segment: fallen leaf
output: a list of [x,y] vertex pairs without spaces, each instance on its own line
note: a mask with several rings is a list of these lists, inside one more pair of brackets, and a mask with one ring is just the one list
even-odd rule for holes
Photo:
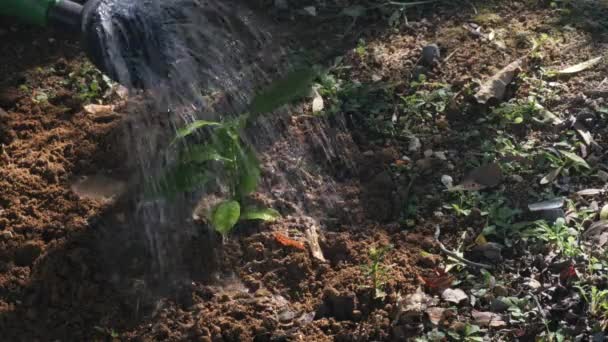
[[441,177],[441,181],[444,186],[448,189],[452,188],[453,186],[453,180],[451,176],[447,175],[442,175]]
[[312,109],[313,113],[318,113],[324,110],[324,101],[322,96],[315,90],[315,96],[312,102]]
[[573,163],[587,169],[592,169],[589,165],[586,161],[586,160],[574,153],[566,151],[560,150],[559,149],[560,154],[561,154],[568,159]]
[[603,207],[600,211],[600,212],[599,216],[601,220],[608,220],[608,204],[607,204],[603,206]]
[[523,59],[518,59],[508,65],[483,83],[478,91],[474,96],[476,100],[479,104],[485,104],[492,99],[502,101],[504,98],[507,86],[511,83],[515,76],[521,68],[523,63]]
[[600,63],[603,57],[601,56],[600,56],[578,64],[566,68],[559,71],[555,71],[554,73],[558,75],[568,75],[580,72],[588,69]]
[[557,125],[562,124],[564,121],[555,114],[548,110],[536,101],[534,104],[535,109],[539,111],[538,112],[543,118],[543,120],[535,120],[542,123],[547,123],[545,122],[550,121],[552,124]]
[[551,171],[541,179],[540,184],[543,185],[551,183],[558,177],[561,172],[563,168],[564,167],[559,167],[555,169],[554,169]]
[[418,276],[419,280],[432,290],[441,291],[449,287],[455,279],[455,277],[451,275],[440,269],[435,269],[435,275],[431,277],[426,277]]
[[439,307],[431,307],[426,310],[426,312],[429,318],[430,322],[434,325],[439,325],[439,324],[443,318],[443,315],[446,309]]
[[418,316],[422,314],[426,308],[428,303],[430,299],[419,286],[415,292],[408,295],[402,300],[400,314],[407,316]]
[[581,123],[577,121],[577,122],[574,123],[573,127],[582,139],[585,144],[585,145],[590,146],[594,141],[592,135],[588,129]]
[[324,262],[326,261],[320,246],[319,241],[319,230],[318,226],[314,224],[309,224],[305,231],[305,236],[309,246],[311,250],[311,254],[318,260]]
[[115,107],[112,105],[89,104],[89,105],[84,106],[84,110],[88,113],[91,114],[101,114],[108,113],[113,111]]
[[468,297],[465,292],[460,289],[455,289],[447,288],[449,289],[445,289],[442,293],[441,296],[445,301],[453,303],[458,304],[468,299]]
[[608,220],[602,218],[602,220],[595,222],[589,226],[589,228],[582,233],[582,237],[586,240],[592,241],[598,246],[596,247],[601,247],[608,242]]
[[560,198],[556,198],[545,201],[535,203],[531,204],[528,205],[528,209],[533,212],[538,211],[551,210],[558,209],[562,208],[565,202],[565,198],[563,197],[558,197]]
[[574,278],[578,276],[575,268],[574,265],[570,264],[560,272],[560,280],[563,282],[567,281],[572,278]]
[[503,320],[501,315],[496,313],[479,311],[473,309],[471,313],[476,324],[480,326],[493,327],[501,327],[506,326],[506,322]]
[[576,192],[577,195],[584,196],[592,196],[604,193],[607,190],[599,189],[586,189]]
[[502,261],[501,253],[503,246],[500,244],[493,242],[487,242],[480,245],[475,246],[472,250],[472,252],[482,255],[487,259],[491,261],[496,263]]
[[304,244],[298,241],[291,239],[284,235],[278,232],[274,232],[273,235],[276,241],[281,245],[285,247],[290,247],[301,250],[305,250],[305,248]]

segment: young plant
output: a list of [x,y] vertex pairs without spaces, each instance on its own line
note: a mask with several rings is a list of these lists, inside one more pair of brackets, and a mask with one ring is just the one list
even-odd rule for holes
[[181,192],[191,191],[213,180],[219,185],[227,187],[227,197],[213,208],[207,215],[207,219],[217,232],[226,237],[240,220],[260,220],[269,221],[276,220],[280,215],[276,210],[265,208],[246,207],[248,196],[257,189],[261,176],[261,167],[253,149],[243,141],[242,133],[249,120],[261,114],[271,112],[302,95],[309,89],[316,74],[311,68],[290,73],[287,78],[274,83],[266,90],[254,98],[249,107],[249,111],[233,119],[223,122],[198,120],[179,130],[173,143],[183,142],[198,132],[204,131],[208,138],[201,142],[190,145],[183,143],[179,153],[179,159],[175,166],[164,175],[153,194],[171,196]]
[[384,288],[388,277],[389,267],[384,264],[385,255],[394,247],[390,245],[378,248],[374,247],[369,249],[368,254],[370,258],[370,263],[364,266],[364,270],[365,274],[371,282],[374,292],[374,297],[377,299],[383,299],[386,295]]
[[600,290],[595,286],[591,286],[589,290],[587,290],[587,287],[577,286],[577,287],[585,301],[589,304],[589,314],[595,318],[599,319],[600,329],[604,332],[608,327],[608,290]]
[[544,158],[548,161],[552,170],[540,180],[540,184],[548,184],[553,182],[562,172],[569,173],[570,168],[576,171],[580,171],[584,169],[590,170],[591,168],[586,161],[575,153],[567,151],[560,150],[555,152],[550,152],[548,151],[543,153]]
[[577,240],[577,233],[575,229],[569,228],[563,218],[558,218],[552,225],[543,220],[536,222],[533,228],[527,230],[524,234],[525,236],[532,237],[554,244],[557,249],[565,255],[569,257],[574,257],[581,254],[582,252]]

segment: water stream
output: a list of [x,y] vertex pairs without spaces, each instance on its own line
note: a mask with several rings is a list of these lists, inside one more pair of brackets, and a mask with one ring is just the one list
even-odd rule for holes
[[[197,241],[201,228],[192,222],[192,211],[207,189],[202,189],[194,194],[184,194],[171,199],[147,199],[141,195],[141,186],[155,181],[175,160],[176,151],[169,145],[177,129],[194,120],[219,120],[243,112],[256,90],[269,79],[269,75],[288,68],[283,61],[284,53],[276,45],[266,24],[240,1],[212,0],[103,0],[97,13],[99,25],[95,31],[105,47],[103,56],[106,67],[122,84],[134,89],[143,87],[145,91],[132,91],[125,131],[126,146],[133,175],[129,183],[135,189],[129,197],[133,205],[125,229],[114,231],[136,241],[142,232],[149,263],[148,272],[157,281],[189,279],[190,275],[184,264],[192,264],[203,272],[212,271],[209,263],[193,261],[186,248],[194,243],[200,248],[213,249],[213,240]],[[291,200],[298,209],[306,208],[305,194],[299,189],[322,184],[310,184],[309,176],[284,173],[278,165],[273,169],[276,196]],[[284,133],[281,128],[267,121],[257,122],[254,140],[256,145],[269,144]],[[313,138],[325,153],[339,154],[325,135],[321,134]],[[300,173],[299,160],[288,160],[291,156],[283,155],[284,163],[295,163],[282,168]],[[339,203],[340,199],[329,196],[325,199]],[[311,130],[323,131],[323,127],[312,127]],[[112,260],[120,257],[109,252]],[[114,251],[111,241],[107,249]],[[114,236],[112,242],[122,238]],[[293,183],[301,183],[299,188]]]

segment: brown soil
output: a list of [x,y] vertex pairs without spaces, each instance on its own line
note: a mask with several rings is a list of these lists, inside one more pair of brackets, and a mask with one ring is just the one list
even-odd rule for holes
[[[80,198],[71,187],[79,176],[103,173],[119,179],[125,173],[121,147],[115,143],[123,115],[114,113],[89,114],[82,106],[90,101],[119,102],[115,96],[83,99],[73,81],[80,73],[87,65],[76,43],[65,37],[3,23],[0,27],[0,72],[3,82],[0,86],[0,329],[3,341],[93,341],[116,340],[151,341],[380,341],[384,340],[403,341],[421,334],[422,317],[400,319],[402,298],[422,286],[419,276],[432,277],[439,265],[441,253],[433,238],[434,226],[441,222],[447,243],[456,240],[462,225],[475,226],[475,222],[433,215],[442,203],[427,195],[437,190],[434,184],[446,171],[467,169],[465,156],[452,166],[442,163],[421,166],[421,175],[407,191],[409,179],[395,178],[388,171],[408,148],[404,142],[386,140],[384,145],[371,142],[371,136],[336,128],[325,141],[317,139],[326,126],[314,118],[299,115],[285,125],[288,134],[269,145],[264,154],[266,190],[285,191],[278,195],[260,194],[260,201],[269,201],[286,216],[280,222],[242,227],[220,250],[224,278],[213,281],[193,281],[150,294],[135,285],[123,288],[114,277],[136,257],[117,256],[111,262],[102,251],[104,243],[124,243],[104,237],[97,220],[122,221],[123,204]],[[463,85],[473,78],[484,78],[530,49],[507,40],[508,54],[481,42],[459,28],[471,15],[451,12],[419,21],[398,33],[370,34],[370,46],[377,54],[363,58],[351,52],[345,58],[360,69],[360,82],[369,82],[370,69],[385,81],[401,83],[406,88],[422,45],[436,41],[451,61],[429,73],[433,81]],[[370,263],[369,247],[394,245],[383,263],[390,266],[383,300],[376,299],[363,265]],[[543,32],[552,18],[545,10],[518,12],[503,8],[501,17],[511,28],[533,22],[522,30]],[[470,118],[459,116],[429,133],[425,148],[446,149],[457,142],[453,132],[466,129]],[[315,258],[307,244],[305,250],[279,242],[276,231],[304,244],[307,229],[320,222],[323,226],[320,243],[326,262]],[[415,228],[405,228],[396,220],[409,192],[424,198]],[[305,179],[301,189],[285,189],[281,179],[273,179],[270,170],[277,168]],[[568,85],[580,91],[594,88],[605,76],[606,65],[584,80],[573,78]],[[302,155],[312,155],[319,169],[307,170],[291,159],[298,145]],[[556,55],[555,64],[595,56],[592,44],[572,56]],[[194,240],[190,268],[204,267],[205,261]],[[306,216],[293,204],[304,193],[308,197]],[[575,100],[564,99],[553,107],[568,106]],[[525,185],[512,184],[511,192],[519,193]],[[330,145],[337,149],[333,155],[323,148]],[[563,37],[570,42],[578,37]]]

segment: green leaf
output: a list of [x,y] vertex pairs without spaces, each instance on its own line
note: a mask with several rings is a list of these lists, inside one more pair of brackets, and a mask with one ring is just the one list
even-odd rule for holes
[[196,145],[190,147],[183,152],[181,159],[182,163],[189,163],[193,162],[197,163],[201,163],[209,161],[222,161],[231,162],[232,160],[223,156],[219,152],[215,147],[208,145]]
[[270,222],[275,221],[281,217],[280,213],[276,210],[271,208],[257,209],[259,208],[246,208],[241,215],[241,220],[260,220]]
[[306,69],[296,70],[290,73],[283,79],[275,82],[267,89],[256,96],[252,101],[250,105],[250,113],[255,116],[260,114],[269,113],[290,102],[300,97],[305,95],[310,91],[312,83],[316,76],[316,72],[311,68],[304,68]]
[[541,179],[540,184],[544,185],[547,184],[551,183],[558,177],[561,172],[563,168],[561,166],[551,171]]
[[214,227],[216,231],[225,236],[232,230],[238,221],[240,217],[240,205],[237,201],[231,200],[220,203],[214,210],[211,218],[211,222]]
[[586,161],[586,160],[574,153],[566,151],[560,150],[559,152],[565,157],[571,161],[576,165],[581,166],[588,169],[592,169],[589,165]]
[[198,120],[180,129],[178,129],[174,142],[179,139],[189,136],[197,130],[207,126],[219,126],[220,124],[221,123],[210,121],[202,120]]
[[240,151],[239,160],[239,167],[237,192],[239,196],[243,197],[255,191],[258,187],[261,176],[261,171],[258,160],[252,148],[245,148]]
[[600,216],[599,214],[601,220],[608,220],[608,204],[604,205],[600,212]]

